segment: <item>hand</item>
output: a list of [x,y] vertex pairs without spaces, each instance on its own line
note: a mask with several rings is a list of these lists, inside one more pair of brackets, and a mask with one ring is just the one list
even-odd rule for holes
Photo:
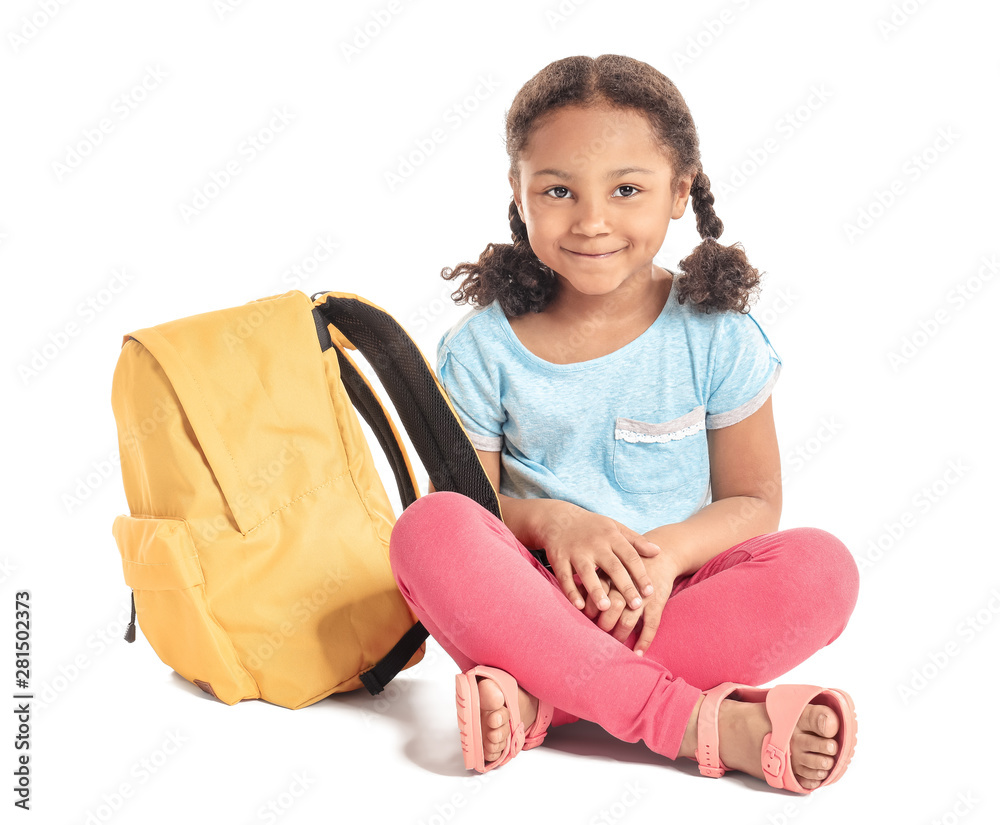
[[540,535],[549,563],[567,598],[579,609],[585,609],[586,601],[574,578],[578,575],[580,584],[599,610],[611,609],[611,603],[597,571],[603,571],[628,605],[634,608],[642,608],[642,595],[651,596],[654,586],[640,557],[652,558],[660,552],[660,548],[642,535],[610,518],[596,514],[568,502],[551,499],[544,530]]
[[621,642],[625,642],[641,618],[643,622],[643,627],[633,649],[640,656],[646,652],[656,634],[665,604],[673,588],[673,584],[680,572],[679,564],[669,552],[663,552],[657,558],[646,561],[646,568],[654,583],[654,593],[645,599],[638,609],[628,607],[624,597],[604,574],[599,577],[610,601],[610,607],[602,611],[598,609],[594,599],[588,597],[584,613],[592,620],[597,618],[597,626]]
[[586,602],[584,613],[589,619],[595,620],[598,627],[618,640],[624,643],[643,613],[645,603],[634,609],[627,606],[625,598],[611,582],[607,575],[602,572],[598,575],[611,605],[603,611],[598,608],[594,599],[589,594]]

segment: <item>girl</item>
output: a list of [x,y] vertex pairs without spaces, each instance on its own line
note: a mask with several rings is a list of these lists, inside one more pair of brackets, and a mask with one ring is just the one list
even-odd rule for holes
[[[391,536],[391,562],[398,585],[416,615],[458,664],[457,703],[466,767],[489,771],[541,742],[548,727],[588,718],[626,742],[642,739],[658,755],[696,759],[707,776],[738,769],[802,794],[840,779],[852,754],[856,735],[853,705],[846,693],[807,685],[752,690],[794,666],[840,635],[856,602],[859,573],[845,545],[827,532],[807,527],[780,531],[781,477],[770,395],[782,364],[746,308],[760,278],[738,245],[724,246],[691,115],[674,85],[655,69],[630,57],[569,57],[547,66],[519,91],[507,116],[512,245],[489,245],[478,260],[443,272],[444,278],[463,278],[455,298],[477,306],[442,339],[438,355],[439,375],[501,500],[503,523],[462,495],[432,492],[404,511]],[[671,220],[681,219],[690,200],[703,241],[674,273],[653,264]]]

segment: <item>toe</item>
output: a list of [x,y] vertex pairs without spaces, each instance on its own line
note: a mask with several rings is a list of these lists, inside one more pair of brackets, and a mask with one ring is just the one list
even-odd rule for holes
[[484,733],[484,741],[497,745],[502,748],[503,744],[508,737],[508,731],[504,728],[496,728]]
[[504,707],[496,711],[487,711],[484,715],[484,719],[487,726],[494,729],[505,727],[509,719],[509,711]]
[[[797,780],[805,787],[815,788],[825,780],[829,775],[829,770],[821,768],[814,768],[803,766],[798,766],[794,771]],[[807,783],[816,783],[811,785]]]
[[798,732],[793,738],[793,750],[805,754],[814,754],[832,757],[836,756],[838,750],[838,746],[835,740],[822,737],[811,734]]
[[837,735],[840,726],[837,714],[830,708],[824,705],[808,705],[800,717],[799,728],[823,738],[831,738]]
[[[810,771],[820,771],[827,773],[834,765],[834,759],[831,757],[810,753],[806,753],[798,760],[798,767],[804,776],[808,776]],[[826,778],[824,777],[812,777],[815,778]]]
[[485,678],[479,678],[478,684],[480,699],[480,707],[483,712],[492,711],[498,711],[504,707],[504,699],[503,694],[499,686],[495,681]]

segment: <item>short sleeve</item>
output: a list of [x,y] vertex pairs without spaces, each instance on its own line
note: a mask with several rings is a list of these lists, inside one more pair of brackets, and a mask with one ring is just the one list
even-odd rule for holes
[[499,391],[487,370],[485,364],[474,363],[469,366],[464,365],[442,339],[438,349],[438,376],[471,442],[476,449],[491,452],[500,452],[503,445],[502,427],[506,419],[500,406]]
[[781,361],[763,331],[750,314],[725,312],[715,332],[710,360],[711,372],[709,395],[706,406],[706,428],[713,429],[727,427],[748,417],[763,405],[769,396],[780,373]]

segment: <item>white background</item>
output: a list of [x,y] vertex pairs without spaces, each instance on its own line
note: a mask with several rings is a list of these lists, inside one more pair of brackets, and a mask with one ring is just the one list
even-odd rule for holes
[[[1000,566],[996,533],[997,194],[998,6],[988,2],[651,2],[473,3],[444,0],[373,3],[51,2],[11,0],[0,10],[0,269],[4,290],[4,540],[0,555],[2,695],[13,695],[14,593],[31,590],[33,636],[32,811],[14,815],[46,822],[349,822],[382,805],[373,822],[611,822],[997,822],[997,714],[992,702],[1000,631]],[[583,723],[552,732],[546,746],[481,779],[463,772],[454,721],[452,662],[433,644],[427,661],[402,676],[381,704],[359,692],[294,712],[255,701],[226,708],[170,672],[140,635],[135,646],[119,641],[129,603],[110,523],[124,511],[109,384],[124,332],[298,288],[358,292],[393,312],[431,355],[438,336],[466,310],[452,306],[438,272],[508,237],[503,113],[520,85],[552,59],[620,52],[648,61],[675,80],[693,110],[727,242],[741,241],[766,278],[755,313],[785,363],[773,400],[786,475],[782,527],[817,525],[843,538],[863,568],[860,602],[843,637],[785,678],[847,689],[857,702],[861,742],[844,780],[805,799],[734,774],[715,782]],[[691,215],[671,227],[660,261],[674,267],[698,239]],[[385,177],[437,129],[446,139],[394,186]],[[193,218],[181,212],[233,160],[240,169]],[[3,789],[12,787],[14,725],[7,721],[0,754]],[[310,260],[321,239],[336,251],[324,261]],[[249,158],[248,138],[271,140]]]

